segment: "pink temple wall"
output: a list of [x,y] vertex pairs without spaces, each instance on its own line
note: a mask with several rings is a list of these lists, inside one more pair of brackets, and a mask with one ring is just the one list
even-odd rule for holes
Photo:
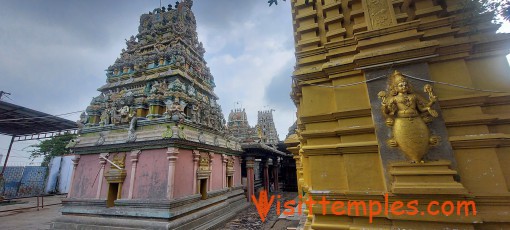
[[241,167],[239,157],[235,157],[234,160],[234,170],[235,168],[234,177],[234,186],[240,186],[241,184]]
[[[148,150],[143,150],[139,156],[138,161],[135,178],[133,194],[133,199],[166,199],[168,169],[167,148],[162,149]],[[108,184],[103,175],[98,175],[100,169],[99,154],[92,154],[88,155],[81,155],[80,161],[75,171],[71,198],[95,198],[99,182],[102,178],[102,186],[100,195],[100,199],[106,199],[108,191]],[[184,149],[180,149],[176,163],[175,174],[175,179],[174,198],[178,198],[188,196],[194,194],[193,187],[193,180],[195,172],[193,170],[193,155],[191,150]],[[221,154],[214,154],[212,164],[213,170],[211,180],[212,191],[223,189],[223,180],[225,176],[226,169],[223,169],[222,158]],[[123,184],[121,199],[127,199],[129,192],[132,166],[130,152],[120,153],[126,154],[125,169],[127,174]],[[241,186],[241,167],[239,163],[239,157],[234,157],[234,167],[235,171],[234,180],[234,186]],[[104,174],[112,167],[108,161],[105,165]],[[114,153],[110,153],[108,159],[113,160]]]
[[[133,199],[166,199],[167,187],[168,164],[167,155],[167,149],[165,149],[143,150],[140,155],[139,155],[135,178],[135,184],[133,194]],[[126,181],[126,185],[129,186],[129,181]]]
[[[125,153],[126,155],[125,166],[126,172],[127,174],[123,184],[122,189],[121,199],[127,199],[129,195],[129,188],[130,184],[129,183],[131,179],[132,164],[130,154],[131,156],[131,152],[127,152]],[[136,185],[136,181],[135,179],[135,183]]]
[[180,149],[177,156],[178,158],[176,162],[175,175],[174,183],[175,187],[174,192],[174,198],[178,198],[183,197],[194,194],[193,189],[193,180],[194,176],[193,167],[193,154],[191,150],[184,149]]
[[[125,179],[122,187],[122,191],[121,198],[126,198],[128,197],[130,176],[131,168],[130,153],[124,152],[121,152],[117,153],[110,153],[108,159],[113,162],[113,157],[117,154],[124,154],[126,155],[125,164],[125,169],[127,173],[127,175]],[[107,199],[108,189],[108,183],[106,179],[104,176],[112,167],[115,168],[115,166],[113,166],[108,162],[106,162],[103,177],[103,181],[101,189],[100,198],[101,199]],[[99,154],[95,156],[97,156],[98,160],[97,164],[99,165]],[[99,180],[99,177],[96,182],[97,184]]]
[[[100,182],[102,179],[102,183],[100,195],[100,199],[106,199],[108,191],[108,183],[104,177],[104,176],[112,167],[110,163],[106,162],[103,174],[99,174],[101,166],[99,156],[99,154],[91,154],[89,155],[81,155],[80,160],[74,175],[73,188],[71,196],[73,198],[96,198],[97,189]],[[130,177],[131,163],[129,159],[129,153],[119,153],[122,154],[126,154],[125,168],[128,173],[122,188],[122,197],[127,197],[128,195],[129,183]],[[115,153],[111,153],[108,158],[111,162]]]
[[[99,181],[99,176],[102,176],[102,185],[100,195],[100,199],[107,199],[108,185],[106,178],[104,176],[110,168],[111,166],[112,165],[108,162],[106,162],[104,170],[103,175],[99,175],[96,182],[97,184]],[[113,158],[114,157],[112,156],[116,154],[110,154],[108,158],[111,162]],[[96,156],[99,158],[99,155]],[[97,163],[98,165],[100,164],[98,163]]]
[[[100,167],[98,156],[98,153],[93,155],[81,155],[80,159],[73,176],[74,177],[72,187],[72,191],[70,195],[71,198],[95,198],[98,186],[98,177],[96,180],[96,175],[99,173]],[[96,182],[94,183],[95,178]]]
[[211,177],[212,177],[212,191],[219,190],[223,188],[222,181],[223,177],[226,175],[221,173],[225,170],[222,170],[222,155],[220,154],[214,154],[212,165],[213,165],[213,169]]

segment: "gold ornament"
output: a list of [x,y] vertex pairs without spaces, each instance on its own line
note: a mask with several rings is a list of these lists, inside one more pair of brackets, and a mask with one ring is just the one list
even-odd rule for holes
[[389,77],[388,90],[379,92],[378,95],[382,102],[382,111],[386,118],[386,125],[392,127],[392,133],[393,137],[388,141],[388,145],[392,147],[399,147],[405,155],[414,162],[420,162],[431,146],[437,145],[441,139],[437,136],[431,135],[426,123],[432,122],[432,117],[438,117],[438,113],[430,107],[437,101],[437,97],[433,94],[433,90],[432,86],[428,84],[424,86],[424,92],[428,92],[429,101],[419,95],[414,93],[412,87],[406,78],[400,72],[396,71]]

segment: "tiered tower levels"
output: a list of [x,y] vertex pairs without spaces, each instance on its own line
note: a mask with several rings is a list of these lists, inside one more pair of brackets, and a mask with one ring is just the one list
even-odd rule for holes
[[[390,194],[390,201],[417,199],[422,204],[430,200],[473,200],[477,203],[478,215],[466,217],[454,216],[411,216],[382,215],[375,218],[371,225],[365,217],[338,216],[328,212],[324,216],[320,205],[313,207],[314,214],[308,214],[306,229],[345,229],[349,228],[378,229],[442,229],[446,228],[473,229],[504,229],[510,227],[510,179],[509,157],[510,135],[508,110],[510,112],[510,71],[506,57],[510,44],[510,35],[495,33],[499,26],[491,23],[491,16],[477,14],[466,1],[456,0],[292,0],[292,11],[297,62],[293,77],[292,98],[297,108],[297,133],[286,140],[295,156],[300,191],[319,201],[325,195],[329,201],[381,200],[384,193]],[[419,167],[410,167],[407,172],[400,172],[401,166],[394,163],[407,161],[397,149],[388,147],[388,135],[391,131],[382,118],[378,93],[386,89],[386,77],[395,70],[421,80],[412,79],[414,85],[438,82],[434,87],[438,100],[439,117],[429,125],[433,133],[441,137],[440,147],[432,148],[426,156],[425,162],[438,162],[457,171],[455,186],[462,185],[469,195],[453,190],[433,190],[419,189],[427,179],[429,171]],[[400,175],[414,172],[417,176],[408,176],[407,186],[416,188],[404,192],[398,186]],[[429,189],[440,185],[429,183]],[[418,87],[415,91],[426,97]]]
[[247,119],[247,115],[244,109],[235,109],[230,112],[228,119],[227,125],[229,133],[233,136],[239,139],[241,143],[247,143],[254,142],[258,141],[258,133],[256,128],[250,126]]
[[[138,141],[164,137],[162,133],[173,134],[171,127],[179,124],[180,137],[191,141],[207,143],[227,147],[228,143],[232,143],[229,148],[240,148],[230,136],[225,132],[226,122],[214,91],[215,83],[204,58],[205,51],[201,42],[198,41],[195,16],[191,10],[193,1],[187,0],[178,3],[175,7],[159,8],[140,17],[140,24],[137,35],[126,41],[126,47],[114,63],[106,69],[107,83],[98,89],[102,93],[92,100],[80,122],[84,125],[81,141],[76,147],[93,145],[95,141],[89,140],[85,145],[87,137],[96,138],[98,132],[108,130],[127,129],[129,124],[136,126],[149,126],[140,132],[145,132],[151,129],[157,129],[143,135],[139,135]],[[123,134],[118,137],[107,138],[105,144],[120,142]],[[158,125],[163,123],[170,123],[169,127]]]
[[279,141],[278,135],[275,126],[273,118],[273,113],[272,115],[273,110],[269,110],[265,111],[259,111],[258,114],[258,120],[257,125],[260,130],[262,139],[261,141],[264,143],[272,145],[277,145]]

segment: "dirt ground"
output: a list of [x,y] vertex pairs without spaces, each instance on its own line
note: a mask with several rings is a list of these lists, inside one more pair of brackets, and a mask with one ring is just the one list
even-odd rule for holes
[[[35,197],[12,200],[11,202],[2,202],[0,205],[0,228],[3,230],[27,230],[25,229],[36,230],[49,229],[52,220],[61,215],[59,211],[60,207],[61,199],[66,196],[49,196],[44,198],[44,208],[39,207],[37,211],[37,198]],[[26,208],[21,210],[16,210],[16,209]],[[14,210],[16,211],[9,211]]]

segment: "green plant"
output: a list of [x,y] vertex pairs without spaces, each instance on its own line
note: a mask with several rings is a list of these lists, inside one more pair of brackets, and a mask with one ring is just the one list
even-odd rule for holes
[[33,149],[29,150],[31,154],[30,158],[44,157],[43,161],[40,166],[47,166],[52,158],[56,156],[61,156],[70,151],[66,147],[70,140],[74,139],[77,136],[73,134],[62,134],[64,135],[55,136],[49,139],[43,140],[36,144],[30,146],[28,147]]

